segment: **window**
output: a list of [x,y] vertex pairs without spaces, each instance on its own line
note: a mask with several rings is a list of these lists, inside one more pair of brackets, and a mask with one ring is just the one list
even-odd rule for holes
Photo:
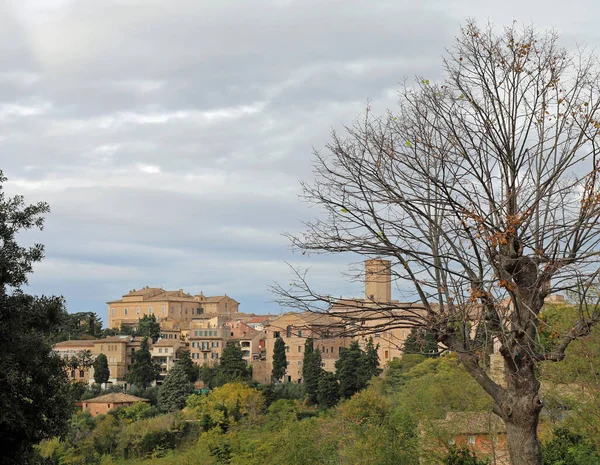
[[476,440],[475,436],[470,436],[469,435],[468,440],[469,445],[474,445],[476,441]]
[[115,316],[115,308],[111,308],[111,315],[114,316]]
[[[274,332],[274,337],[275,339],[280,338],[280,332]],[[114,309],[113,310],[114,312]],[[114,313],[113,314],[114,316]]]
[[148,309],[148,315],[153,315],[153,309],[154,308],[150,307]]
[[165,315],[164,314],[166,313],[165,306],[162,306],[161,309],[161,314]]
[[302,337],[302,330],[299,330],[297,334],[298,337]]
[[193,359],[199,359],[199,355],[201,354],[198,353],[193,353],[192,356]]
[[218,353],[212,353],[211,356],[212,359],[218,359]]
[[297,345],[298,353],[300,353],[302,352],[302,347],[300,344],[298,347]]
[[286,353],[289,353],[289,346],[285,346]]
[[291,327],[289,325],[286,329],[286,337],[289,338],[291,337],[292,333]]
[[203,359],[206,360],[208,359],[208,353],[204,352],[203,355]]
[[140,315],[140,307],[136,307],[136,314],[139,315]]
[[303,365],[303,361],[301,360],[300,360],[297,362],[298,366],[302,366]]
[[75,378],[75,370],[72,370],[71,373],[71,378]]
[[169,353],[169,349],[167,348],[165,348],[165,353]]
[[80,370],[79,373],[80,378],[83,378],[85,375],[84,371],[82,370]]
[[124,315],[128,315],[128,308],[124,308]]
[[170,307],[169,311],[171,312],[169,313],[173,313],[174,309],[173,307]]
[[218,341],[213,341],[212,343],[212,347],[214,348],[218,348],[219,346],[219,345]]
[[163,354],[162,353],[162,348],[159,348],[159,353]]

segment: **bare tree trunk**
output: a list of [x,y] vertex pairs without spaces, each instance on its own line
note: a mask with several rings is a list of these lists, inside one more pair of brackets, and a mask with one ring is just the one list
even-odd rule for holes
[[542,465],[541,449],[540,444],[537,438],[537,430],[539,415],[539,411],[528,415],[521,415],[518,422],[515,418],[505,422],[507,430],[507,445],[512,465]]

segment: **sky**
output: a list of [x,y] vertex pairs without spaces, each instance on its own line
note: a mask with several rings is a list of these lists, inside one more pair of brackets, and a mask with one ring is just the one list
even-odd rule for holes
[[23,243],[44,242],[47,254],[30,278],[28,293],[65,296],[69,312],[96,311],[106,322],[108,301],[146,285],[209,295],[227,294],[241,303],[240,312],[281,313],[268,287],[273,283],[286,284],[292,275],[288,264],[310,268],[309,279],[322,291],[333,295],[358,296],[363,292],[360,283],[348,281],[344,275],[354,256],[303,256],[295,253],[282,233],[301,233],[303,223],[321,214],[318,209],[299,201],[300,181],[311,181],[313,150],[323,150],[333,131],[353,122],[369,103],[377,113],[396,107],[398,83],[421,76],[434,81],[443,78],[442,58],[469,17],[483,25],[489,21],[499,28],[515,21],[558,30],[565,46],[600,47],[600,31],[596,23],[600,8],[595,2],[431,0],[415,1],[343,0],[0,0],[0,168],[9,179],[4,188],[8,195],[22,194],[29,203],[45,200],[52,207],[43,231],[22,235]]

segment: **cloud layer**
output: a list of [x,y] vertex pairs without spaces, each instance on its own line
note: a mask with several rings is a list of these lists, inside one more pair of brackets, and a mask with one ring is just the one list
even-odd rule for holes
[[272,282],[290,279],[285,260],[312,265],[314,280],[333,294],[360,294],[360,286],[343,281],[341,274],[352,257],[301,259],[292,255],[281,231],[301,231],[301,222],[318,214],[298,201],[299,180],[311,179],[311,152],[327,143],[330,130],[352,122],[369,100],[377,112],[394,105],[399,81],[419,75],[434,79],[441,77],[441,57],[468,16],[505,25],[514,19],[558,28],[567,43],[584,42],[595,47],[600,41],[591,10],[596,8],[591,1],[576,7],[550,2],[511,2],[487,6],[475,1],[402,2],[398,1],[187,0],[71,0],[0,1],[0,167],[8,177],[7,192],[25,194],[28,201],[46,200],[53,209],[43,233],[25,236],[46,243],[47,257],[31,279],[31,292],[63,294],[71,311],[92,310],[106,317],[106,301],[145,285],[212,294],[227,293],[241,302],[243,311],[278,311],[266,287]]

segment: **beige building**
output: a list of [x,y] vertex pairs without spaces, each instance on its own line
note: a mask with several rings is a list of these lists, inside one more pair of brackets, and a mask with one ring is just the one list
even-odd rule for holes
[[[53,349],[59,356],[65,360],[81,357],[84,354],[88,354],[91,362],[95,357],[93,354],[95,340],[73,340],[65,341],[55,344]],[[86,384],[92,384],[94,381],[94,371],[92,366],[80,366],[67,369],[67,375],[70,380],[74,382],[82,382]]]
[[224,347],[231,338],[231,333],[230,329],[226,324],[229,318],[227,315],[217,315],[210,317],[206,314],[203,318],[199,317],[191,321],[189,332],[187,339],[189,344],[190,356],[195,363],[202,365],[206,363],[215,364],[219,362]]
[[266,335],[264,331],[257,331],[242,321],[240,320],[235,320],[225,323],[230,329],[231,340],[239,343],[241,348],[243,359],[249,365],[256,361],[266,358],[266,350],[265,346],[266,340]]
[[111,410],[132,405],[138,402],[142,402],[146,403],[151,402],[147,399],[141,398],[123,393],[111,393],[87,400],[81,402],[82,410],[89,412],[93,417],[102,414],[106,414]]
[[160,339],[152,345],[151,353],[153,362],[156,365],[160,367],[160,372],[159,377],[156,384],[160,385],[166,376],[167,373],[178,359],[178,351],[182,349],[187,349],[187,344],[179,339],[172,338],[168,339]]
[[343,336],[345,328],[340,319],[334,318],[324,314],[296,313],[291,312],[283,315],[268,324],[265,329],[266,333],[265,343],[266,349],[266,357],[264,361],[254,363],[253,368],[253,380],[262,383],[269,383],[272,370],[274,345],[277,338],[281,337],[285,343],[288,365],[284,378],[284,382],[302,382],[302,366],[304,355],[304,347],[307,338],[312,338],[315,350],[321,350],[324,370],[335,372],[335,362],[339,357],[340,349],[349,345],[350,339]]
[[139,320],[145,315],[154,315],[159,322],[169,319],[179,321],[183,327],[187,326],[192,319],[203,314],[218,314],[227,315],[237,313],[239,308],[239,303],[226,295],[209,297],[201,293],[195,296],[186,293],[181,289],[177,291],[166,291],[161,288],[151,288],[147,286],[139,290],[133,290],[126,294],[120,299],[108,302],[108,328],[118,328],[125,324],[136,327]]
[[[103,339],[65,341],[56,344],[52,349],[62,357],[66,359],[80,354],[84,352],[89,352],[92,362],[102,352],[107,358],[110,375],[109,382],[115,384],[124,384],[126,375],[132,362],[133,352],[141,347],[142,338],[135,338],[131,336],[114,336]],[[92,366],[85,369],[68,370],[67,374],[72,381],[81,381],[90,384],[94,382],[94,372]]]

